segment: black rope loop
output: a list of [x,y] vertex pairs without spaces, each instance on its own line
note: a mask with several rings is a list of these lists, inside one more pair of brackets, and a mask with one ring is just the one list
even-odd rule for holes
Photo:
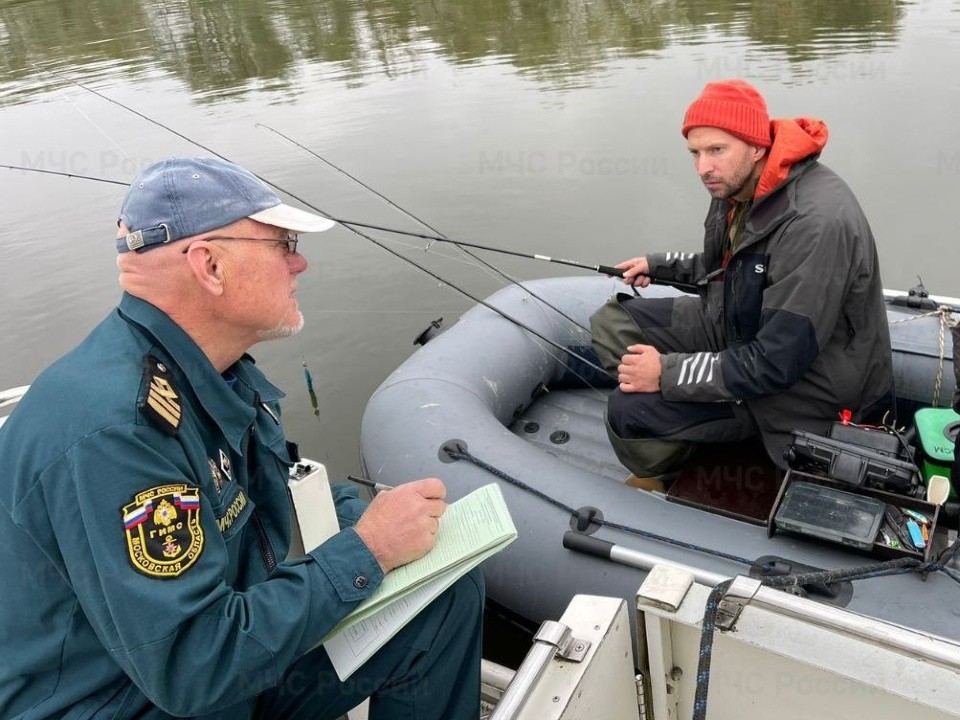
[[[579,510],[537,489],[473,455],[461,445],[447,443],[442,447],[446,456],[456,460],[465,460],[518,488],[580,519]],[[632,534],[736,562],[750,567],[754,563],[743,557],[726,553],[707,547],[682,541],[598,517],[589,518],[594,524]]]

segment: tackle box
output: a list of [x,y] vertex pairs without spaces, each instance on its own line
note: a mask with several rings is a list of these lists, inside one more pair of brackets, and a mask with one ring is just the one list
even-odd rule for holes
[[[794,430],[791,444],[784,455],[789,467],[805,471],[821,472],[828,477],[846,482],[848,486],[881,488],[885,490],[907,491],[916,484],[917,468],[912,462],[897,457],[895,453],[898,441],[896,436],[874,431],[866,431],[858,434],[855,442],[840,432],[837,437],[826,437],[801,430]],[[864,444],[864,438],[875,438],[890,444],[890,449],[876,443],[873,447]]]
[[934,475],[940,475],[952,480],[949,500],[957,500],[955,485],[960,479],[951,479],[951,469],[954,459],[954,447],[960,425],[960,416],[950,408],[924,408],[917,411],[914,416],[914,422],[921,455],[920,469],[925,484]]
[[[877,558],[886,559],[912,557],[925,561],[929,561],[940,507],[924,500],[865,487],[853,487],[849,483],[790,469],[786,474],[775,502],[768,516],[768,535],[772,537],[776,532],[790,532],[864,551]],[[879,531],[889,528],[884,518],[887,504],[900,511],[913,510],[929,518],[928,539],[923,550],[911,546],[891,547],[883,541]]]

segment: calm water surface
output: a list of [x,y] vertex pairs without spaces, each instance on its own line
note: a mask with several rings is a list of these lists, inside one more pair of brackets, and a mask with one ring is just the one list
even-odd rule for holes
[[[832,136],[822,158],[855,189],[878,237],[886,287],[906,289],[921,275],[931,293],[960,295],[960,250],[954,236],[960,191],[960,3],[951,0],[895,1],[567,0],[428,2],[417,0],[169,0],[31,0],[0,5],[0,162],[129,181],[143,165],[173,155],[202,153],[185,141],[71,83],[88,85],[265,176],[336,216],[417,228],[369,192],[257,124],[278,129],[361,179],[454,238],[595,263],[611,263],[648,250],[698,249],[707,196],[691,168],[678,127],[686,106],[707,81],[741,75],[763,90],[774,116],[816,115],[828,122]],[[308,454],[327,462],[335,478],[358,469],[357,440],[364,403],[380,381],[413,350],[412,339],[435,317],[450,323],[471,304],[450,285],[484,297],[504,283],[451,249],[386,239],[395,250],[429,267],[450,283],[440,283],[340,227],[300,244],[311,265],[298,291],[308,325],[299,337],[254,349],[260,363],[286,392],[286,426]],[[80,340],[117,301],[113,238],[122,187],[0,169],[1,387],[23,384]],[[489,255],[497,266],[522,279],[566,273],[562,267]],[[302,378],[301,357],[312,368],[322,416],[314,418]]]

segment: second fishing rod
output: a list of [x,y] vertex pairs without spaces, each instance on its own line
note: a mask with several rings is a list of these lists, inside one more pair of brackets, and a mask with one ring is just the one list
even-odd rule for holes
[[[615,266],[587,263],[557,258],[542,254],[527,253],[464,241],[447,236],[418,216],[400,205],[370,185],[296,139],[264,123],[256,123],[256,127],[266,130],[305,152],[328,167],[359,185],[410,219],[427,229],[430,233],[419,233],[358,221],[330,218],[352,229],[360,227],[437,242],[452,244],[464,252],[515,284],[520,283],[466,249],[469,248],[560,264],[589,270],[613,277],[623,277],[623,271]],[[651,282],[673,287],[686,292],[698,292],[712,278],[708,277],[692,283],[657,277],[641,272],[639,276],[650,278]],[[578,326],[587,329],[542,298],[533,296]]]
[[[534,253],[529,253],[455,239],[444,235],[411,231],[349,219],[330,217],[333,221],[351,228],[364,228],[436,242],[448,243],[456,246],[476,249],[534,260],[559,264],[588,270],[614,277],[623,277],[623,270],[616,267],[603,264],[592,264]],[[0,168],[89,180],[126,186],[127,182],[105,178],[49,170],[25,166],[0,163]],[[662,278],[641,272],[640,276],[649,277],[652,283],[668,286],[687,292],[698,292],[705,283],[706,278],[691,283]]]
[[[625,274],[621,268],[602,264],[591,264],[534,253],[528,253],[463,241],[442,236],[403,230],[346,219],[330,218],[336,222],[346,226],[360,227],[433,241],[451,243],[456,245],[529,259],[565,265],[593,271],[605,275],[622,278]],[[648,277],[652,283],[672,287],[687,292],[697,292],[712,278],[708,276],[692,283],[663,278],[646,273],[638,273],[638,277]]]

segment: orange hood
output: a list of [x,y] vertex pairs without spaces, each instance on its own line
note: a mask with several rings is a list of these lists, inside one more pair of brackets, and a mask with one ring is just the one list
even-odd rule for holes
[[786,179],[793,164],[805,158],[820,152],[826,144],[828,137],[828,129],[821,120],[814,118],[798,118],[794,119],[771,119],[771,133],[773,141],[753,197],[758,198],[772,190]]

